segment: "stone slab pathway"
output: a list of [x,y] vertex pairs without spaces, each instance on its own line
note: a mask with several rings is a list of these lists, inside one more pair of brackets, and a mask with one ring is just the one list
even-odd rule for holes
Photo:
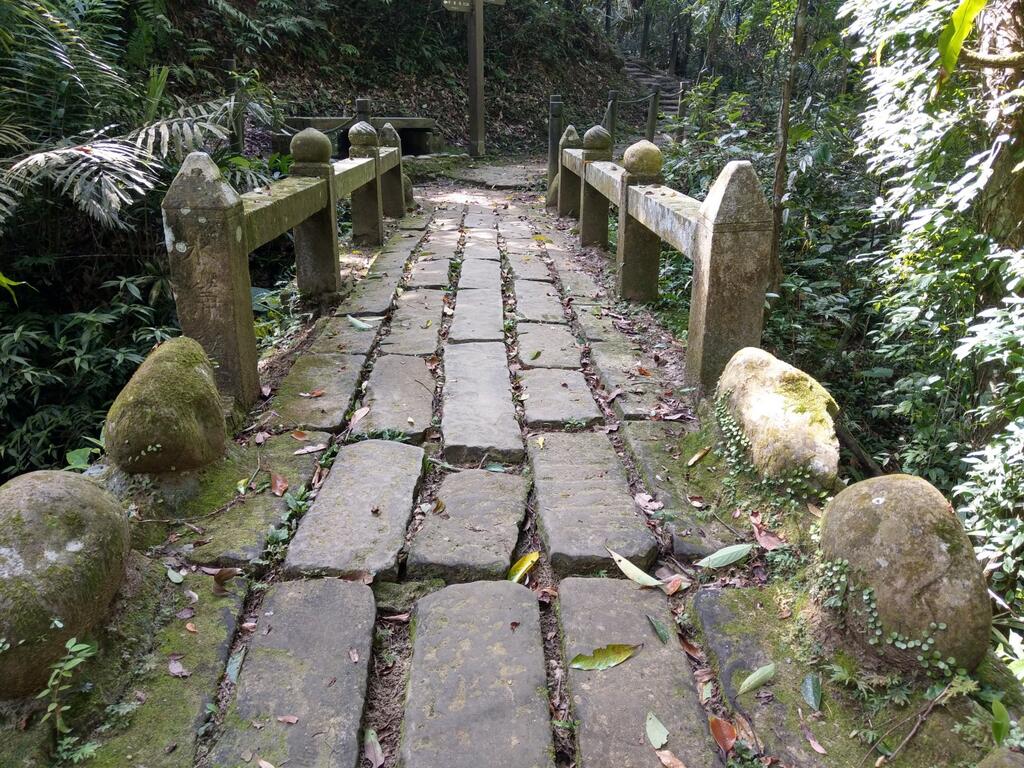
[[308,574],[349,576],[368,574],[387,580],[397,577],[397,555],[402,546],[423,467],[424,454],[421,448],[391,441],[370,440],[342,447],[338,454],[331,471],[316,500],[303,518],[289,547],[284,566],[286,573],[292,576]]
[[610,548],[644,568],[652,562],[657,549],[655,540],[640,517],[629,488],[625,472],[607,436],[592,433],[550,433],[531,438],[529,442],[529,456],[534,478],[537,502],[538,526],[555,572],[561,576],[593,573],[616,568],[606,548]]
[[281,583],[268,590],[221,733],[212,751],[211,767],[228,768],[265,761],[276,766],[355,766],[361,751],[359,728],[366,690],[376,608],[369,586],[334,579]]
[[[633,494],[646,489],[674,503],[682,489],[648,475],[665,458],[643,448],[642,435],[657,435],[664,423],[649,420],[668,384],[619,328],[601,287],[567,251],[568,238],[528,197],[475,189],[437,188],[430,215],[401,225],[333,315],[321,321],[271,398],[260,445],[237,450],[203,481],[206,501],[226,508],[181,540],[180,556],[195,565],[265,565],[266,593],[233,601],[229,636],[217,647],[218,661],[195,675],[212,700],[229,651],[243,661],[236,685],[222,684],[219,719],[199,742],[203,768],[255,765],[363,768],[364,728],[379,727],[386,768],[552,768],[567,761],[563,726],[552,722],[551,696],[568,698],[577,768],[655,768],[659,763],[643,732],[646,713],[654,711],[671,732],[670,748],[691,768],[718,765],[685,654],[653,636],[647,615],[674,625],[665,596],[620,578],[607,547],[646,569],[652,567],[660,546]],[[645,644],[635,658],[604,673],[569,670],[569,659],[611,642]],[[237,499],[236,484],[255,470],[258,484],[277,476],[288,482],[288,496],[251,492]],[[523,586],[506,580],[511,563],[535,549],[541,562]],[[605,425],[604,400],[618,387],[612,408],[634,422]],[[626,445],[641,472],[632,474],[619,452]],[[396,640],[407,620],[409,642]],[[187,509],[196,518],[211,510]]]
[[401,756],[403,768],[474,768],[499,764],[506,768],[553,768],[544,658],[537,600],[532,591],[507,581],[492,581],[450,586],[418,601],[412,667],[405,710]]
[[446,477],[438,490],[437,497],[443,504],[442,510],[429,514],[412,543],[407,563],[407,577],[416,579],[439,578],[451,583],[488,579],[502,580],[508,572],[521,525],[526,513],[526,505],[530,482],[521,476],[478,470],[466,470]]

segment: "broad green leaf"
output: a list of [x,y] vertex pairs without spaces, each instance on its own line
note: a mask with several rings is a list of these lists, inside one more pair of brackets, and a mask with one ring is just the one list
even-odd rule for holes
[[225,673],[226,678],[232,683],[237,683],[238,678],[246,653],[246,648],[242,647],[229,657]]
[[570,668],[590,671],[605,670],[620,664],[634,655],[636,651],[643,647],[642,645],[610,644],[601,648],[596,649],[590,654],[577,654],[570,662]]
[[647,613],[647,618],[658,637],[663,644],[667,644],[669,640],[670,636],[669,632],[665,625],[660,621]]
[[175,584],[180,584],[183,582],[184,578],[178,571],[172,568],[167,568],[166,575],[168,580]]
[[991,710],[993,715],[992,730],[993,736],[997,745],[1001,745],[1009,734],[1011,726],[1009,714],[1002,702],[997,699],[992,702]]
[[355,328],[360,331],[370,331],[374,328],[369,324],[351,315],[346,315],[348,322]]
[[774,679],[776,668],[774,663],[769,663],[756,670],[745,679],[738,690],[738,696],[757,689]]
[[820,676],[811,672],[804,679],[801,686],[801,692],[804,699],[810,707],[816,711],[820,711],[821,693],[821,683]]
[[508,580],[519,583],[534,566],[539,558],[539,552],[530,552],[523,556],[513,565],[508,574]]
[[753,548],[754,543],[743,543],[725,547],[700,560],[695,565],[706,568],[722,568],[733,564],[747,557]]
[[364,736],[364,758],[370,761],[372,768],[380,768],[384,762],[384,755],[375,729],[366,729]]
[[622,556],[610,549],[606,547],[613,560],[617,566],[627,578],[644,587],[659,587],[663,582],[651,576]]
[[949,78],[954,71],[965,40],[972,30],[975,18],[987,5],[988,0],[962,0],[953,12],[939,38],[937,47],[940,55],[941,70],[938,83],[940,87],[945,80]]
[[669,733],[665,727],[656,716],[652,712],[648,712],[646,718],[646,730],[647,736],[652,746],[656,749],[660,749],[664,746],[668,739]]

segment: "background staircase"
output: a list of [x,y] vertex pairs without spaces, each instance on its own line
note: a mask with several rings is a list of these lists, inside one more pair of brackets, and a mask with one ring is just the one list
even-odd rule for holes
[[636,58],[627,58],[625,66],[626,74],[645,91],[649,92],[656,87],[660,93],[660,111],[668,115],[673,115],[677,113],[678,103],[679,78],[666,72],[654,68],[648,63]]

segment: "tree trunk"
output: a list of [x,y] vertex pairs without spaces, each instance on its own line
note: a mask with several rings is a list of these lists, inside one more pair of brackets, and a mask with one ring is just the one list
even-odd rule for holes
[[711,23],[708,29],[708,36],[704,61],[703,70],[709,70],[712,76],[714,74],[716,66],[717,50],[717,44],[721,26],[721,20],[726,4],[726,0],[720,0]]
[[686,78],[691,42],[692,16],[688,13],[683,16],[682,23],[682,39],[680,47],[680,61],[678,69],[678,75],[682,78]]
[[786,191],[789,124],[789,114],[799,62],[804,50],[808,0],[798,0],[794,18],[793,35],[787,76],[783,82],[777,132],[777,139],[773,191],[773,220],[772,243],[770,258],[770,279],[769,284],[771,292],[777,292],[782,281],[782,268],[779,254],[780,250],[784,207],[783,199]]
[[652,13],[650,10],[649,5],[645,3],[643,14],[643,23],[641,32],[640,47],[639,55],[642,60],[646,60],[649,53],[650,31],[652,20]]

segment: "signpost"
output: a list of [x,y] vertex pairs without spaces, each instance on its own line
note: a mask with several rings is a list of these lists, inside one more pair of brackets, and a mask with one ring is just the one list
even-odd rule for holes
[[444,7],[451,12],[467,13],[467,30],[469,69],[468,87],[469,93],[469,154],[473,157],[481,157],[485,151],[484,93],[484,45],[483,4],[504,5],[506,0],[443,0]]

